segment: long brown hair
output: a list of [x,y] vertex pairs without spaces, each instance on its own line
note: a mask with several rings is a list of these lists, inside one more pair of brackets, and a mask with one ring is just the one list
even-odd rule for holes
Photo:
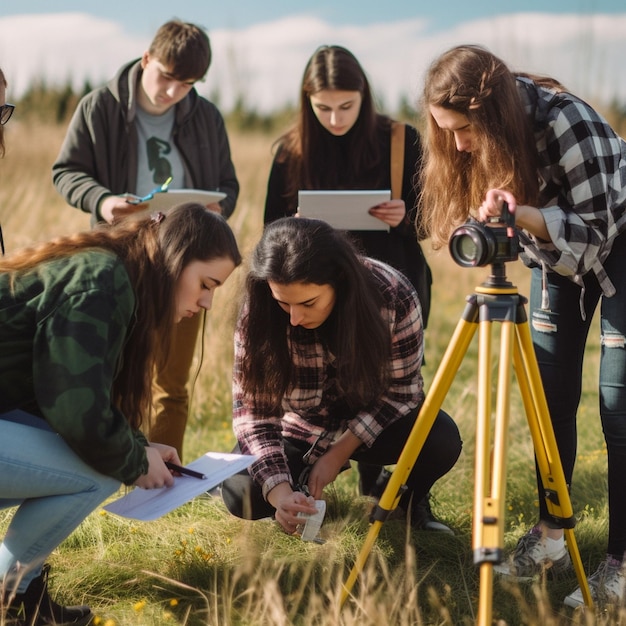
[[219,258],[229,258],[238,266],[242,261],[233,233],[223,218],[194,202],[175,206],[166,215],[126,220],[114,226],[103,224],[89,231],[69,235],[16,252],[8,257],[0,258],[0,272],[10,272],[13,283],[20,272],[36,271],[40,264],[91,249],[103,249],[111,251],[122,260],[128,273],[136,297],[135,320],[128,334],[111,394],[112,403],[122,410],[133,427],[138,428],[149,414],[151,401],[151,379],[157,360],[166,357],[174,324],[176,283],[185,267],[194,260],[206,261]]
[[[445,244],[452,230],[466,220],[483,201],[486,191],[491,188],[507,189],[513,193],[520,204],[535,204],[538,196],[537,152],[531,123],[526,113],[516,85],[516,78],[503,61],[480,46],[464,45],[452,48],[434,61],[427,72],[423,96],[423,106],[427,119],[425,153],[421,173],[422,191],[420,199],[420,212],[425,231],[423,235],[431,237],[435,248]],[[428,111],[430,106],[444,107],[466,116],[471,126],[473,143],[471,153],[457,151],[452,133],[439,128]]]
[[[277,410],[286,391],[293,382],[293,367],[288,338],[316,332],[334,354],[338,383],[350,407],[363,407],[378,398],[388,386],[391,345],[390,332],[380,313],[382,299],[371,270],[364,265],[361,257],[345,233],[334,229],[324,221],[303,218],[287,217],[268,224],[253,253],[246,283],[247,311],[241,322],[243,344],[241,368],[242,387],[254,400],[260,410]],[[333,312],[323,328],[313,331],[290,327],[289,316],[281,312],[268,287],[268,281],[284,285],[295,283],[310,283],[333,286],[336,296]]]
[[[281,151],[276,159],[288,162],[288,182],[287,197],[295,197],[299,189],[338,189],[338,172],[348,168],[348,175],[342,172],[342,180],[357,181],[363,179],[366,172],[371,186],[376,183],[377,167],[382,157],[377,139],[378,126],[390,127],[390,118],[377,113],[368,79],[360,63],[350,51],[338,45],[325,45],[318,48],[306,64],[301,84],[299,117],[296,125],[276,141]],[[343,137],[333,137],[319,122],[312,108],[310,100],[311,96],[325,90],[358,91],[362,99],[358,117],[352,129]],[[345,159],[343,153],[349,153],[349,159]]]

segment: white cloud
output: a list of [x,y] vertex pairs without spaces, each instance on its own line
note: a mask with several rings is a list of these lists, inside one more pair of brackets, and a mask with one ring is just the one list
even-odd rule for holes
[[87,78],[94,84],[99,84],[111,77],[122,63],[140,55],[150,40],[135,37],[124,32],[120,24],[81,13],[58,13],[54,14],[22,15],[0,18],[0,62],[10,84],[10,96],[18,98],[34,79],[43,79],[48,84],[65,84],[69,79],[79,89]]
[[[419,18],[366,26],[336,26],[307,15],[289,17],[240,29],[210,31],[214,60],[206,81],[198,89],[205,95],[219,93],[221,106],[226,112],[240,95],[247,105],[263,112],[296,100],[305,63],[317,46],[323,44],[341,44],[352,50],[360,60],[385,108],[392,112],[402,96],[417,101],[424,71],[432,59],[450,46],[462,43],[480,43],[502,57],[514,69],[553,75],[583,98],[606,102],[614,98],[626,103],[626,14],[593,16],[534,13],[518,14],[471,21],[445,31],[431,32],[428,21]],[[79,89],[87,77],[94,86],[111,77],[122,63],[139,56],[149,43],[149,39],[131,36],[119,24],[79,13],[0,17],[0,62],[10,82],[9,96],[17,98],[34,78],[44,77],[49,84],[64,83],[70,78]]]

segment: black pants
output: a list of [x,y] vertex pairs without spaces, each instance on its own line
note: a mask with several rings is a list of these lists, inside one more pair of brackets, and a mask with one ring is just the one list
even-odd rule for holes
[[[626,233],[622,233],[614,242],[612,249],[603,266],[617,292],[611,297],[603,296],[596,277],[590,272],[584,276],[584,305],[587,318],[583,320],[579,308],[581,293],[580,287],[567,278],[551,272],[547,274],[550,312],[541,310],[541,269],[535,268],[532,273],[530,303],[532,314],[532,337],[560,457],[567,483],[571,484],[577,453],[577,413],[581,397],[583,365],[588,335],[595,311],[600,304],[600,322],[601,344],[598,394],[600,419],[607,449],[608,476],[609,526],[607,553],[621,560],[626,550],[626,270]],[[550,522],[555,521],[549,514],[544,497],[539,497],[540,519]],[[538,313],[552,325],[547,333],[543,325],[535,325],[535,317]],[[538,476],[539,495],[545,493],[540,476]],[[557,519],[555,526],[562,526]]]
[[[462,444],[458,429],[454,421],[444,411],[439,411],[422,449],[406,482],[407,489],[400,501],[400,506],[409,511],[411,502],[419,502],[428,492],[433,484],[453,467],[461,452]],[[263,499],[261,486],[254,482],[246,469],[226,480],[222,485],[222,497],[228,509],[232,514],[245,519],[258,519],[274,516],[275,508]],[[415,409],[412,413],[389,426],[380,434],[371,447],[361,446],[350,457],[362,465],[382,466],[395,464],[399,457],[415,422],[419,409]],[[310,447],[306,443],[285,438],[284,448],[294,485],[306,467],[303,457]]]

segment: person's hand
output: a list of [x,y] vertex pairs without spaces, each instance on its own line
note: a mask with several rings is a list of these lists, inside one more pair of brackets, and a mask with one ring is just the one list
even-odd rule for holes
[[482,222],[486,222],[493,217],[499,218],[502,214],[502,206],[505,201],[508,205],[508,211],[515,215],[517,208],[517,202],[515,196],[509,191],[497,189],[492,189],[486,192],[485,198],[478,211],[478,219]]
[[406,211],[405,202],[400,199],[395,199],[377,205],[369,210],[370,214],[380,220],[392,227],[398,226],[405,219]]
[[161,444],[154,443],[145,447],[148,463],[148,472],[142,475],[135,481],[134,485],[144,489],[153,489],[174,485],[174,478],[172,474],[165,464],[166,460],[181,465],[181,461],[175,448]]
[[551,236],[546,225],[543,213],[539,208],[526,205],[518,205],[515,196],[507,190],[492,189],[486,192],[485,199],[479,208],[478,214],[480,221],[486,222],[492,217],[501,217],[503,201],[507,203],[509,213],[515,214],[515,224],[520,228],[524,229],[539,238],[545,241],[551,241]]
[[163,461],[171,462],[178,465],[182,465],[182,464],[177,451],[175,447],[165,444],[158,443],[154,442],[150,442],[150,447],[156,449],[159,453]]
[[346,462],[345,457],[338,448],[334,448],[331,446],[314,464],[309,475],[307,486],[311,495],[315,499],[321,499],[324,488],[335,480]]
[[293,534],[296,530],[298,525],[302,523],[302,518],[298,518],[298,513],[313,514],[317,512],[315,505],[315,499],[311,496],[307,496],[303,493],[298,491],[293,491],[291,487],[288,483],[281,483],[269,492],[268,497],[268,501],[276,508],[275,518],[286,533]]
[[209,211],[214,212],[220,215],[222,214],[222,208],[220,204],[216,202],[215,203],[211,203],[206,205],[206,207]]
[[109,224],[114,224],[128,216],[148,208],[148,203],[134,204],[127,202],[125,196],[108,196],[100,203],[99,211],[102,218]]

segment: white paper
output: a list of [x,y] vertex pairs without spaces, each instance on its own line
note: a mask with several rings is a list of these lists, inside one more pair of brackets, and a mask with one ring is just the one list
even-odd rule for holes
[[322,190],[300,190],[298,194],[299,198],[299,214],[304,217],[322,219],[335,228],[341,230],[374,230],[389,231],[389,225],[368,213],[370,209],[383,202],[389,201],[391,194],[390,190],[342,190],[338,191]]
[[210,191],[195,189],[170,189],[164,192],[156,192],[150,200],[141,204],[146,204],[149,211],[166,211],[174,206],[182,203],[193,202],[201,204],[204,206],[218,202],[227,196],[224,192]]
[[205,479],[186,476],[174,476],[174,486],[157,489],[143,489],[136,487],[127,494],[103,507],[107,511],[125,517],[145,521],[154,520],[182,505],[197,496],[214,488],[227,478],[246,468],[255,460],[255,456],[212,452],[208,453],[185,466],[206,475]]

